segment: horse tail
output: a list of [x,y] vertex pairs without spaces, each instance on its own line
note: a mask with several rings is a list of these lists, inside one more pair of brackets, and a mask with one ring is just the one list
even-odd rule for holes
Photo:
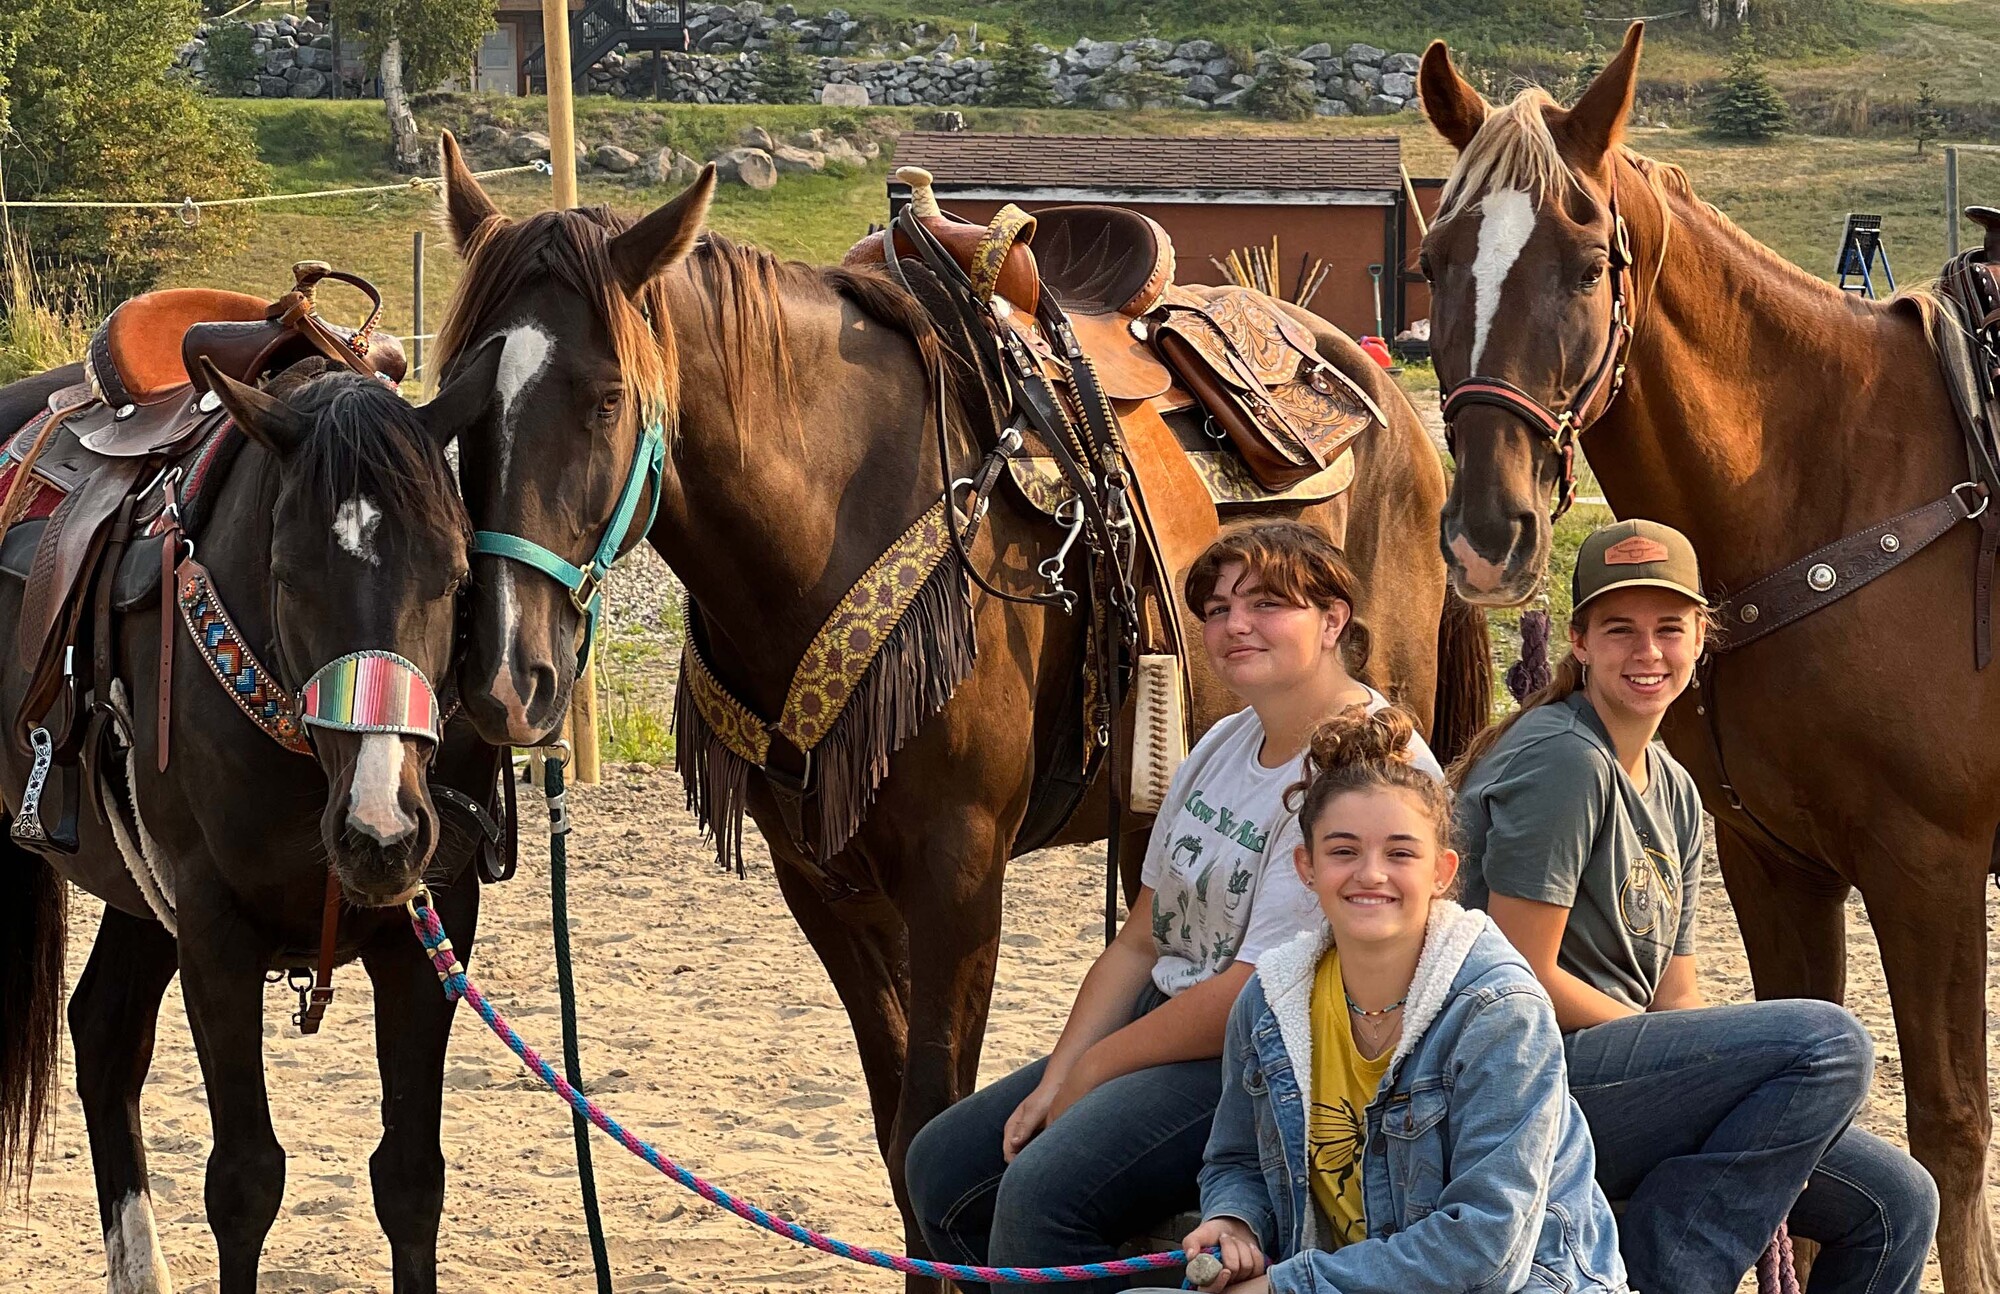
[[11,843],[0,839],[0,1188],[19,1177],[24,1184],[32,1178],[34,1152],[56,1087],[64,984],[67,892],[65,880],[41,859]]
[[1430,743],[1440,763],[1448,768],[1472,739],[1489,722],[1493,681],[1487,620],[1482,609],[1469,603],[1447,586],[1437,634],[1437,659],[1433,728]]

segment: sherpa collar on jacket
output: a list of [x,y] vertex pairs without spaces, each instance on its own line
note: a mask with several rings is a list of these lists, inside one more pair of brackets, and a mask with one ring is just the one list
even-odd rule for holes
[[[1428,919],[1423,949],[1405,1001],[1402,1035],[1383,1079],[1388,1082],[1446,1004],[1455,981],[1479,936],[1491,923],[1483,912],[1466,910],[1453,901],[1434,900]],[[1294,1071],[1302,1085],[1309,1083],[1312,1072],[1311,993],[1317,965],[1333,939],[1325,920],[1275,950],[1256,966],[1268,1007],[1276,1019]]]

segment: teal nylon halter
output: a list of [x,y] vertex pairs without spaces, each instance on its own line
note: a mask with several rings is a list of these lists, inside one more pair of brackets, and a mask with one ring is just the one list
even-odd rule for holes
[[586,617],[585,632],[578,655],[579,672],[587,659],[602,605],[601,581],[620,554],[619,547],[637,511],[640,494],[650,486],[651,503],[641,538],[650,530],[659,507],[664,468],[665,449],[663,428],[657,421],[646,428],[637,444],[632,466],[599,546],[585,566],[576,566],[549,549],[523,537],[492,531],[474,531],[472,553],[496,556],[526,565],[551,577],[570,591],[573,604]]

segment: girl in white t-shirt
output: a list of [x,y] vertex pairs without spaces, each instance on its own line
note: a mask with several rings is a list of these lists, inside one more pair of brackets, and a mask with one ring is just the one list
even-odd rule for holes
[[[1198,1202],[1197,1177],[1219,1093],[1224,1028],[1233,1003],[1259,957],[1317,922],[1318,906],[1291,866],[1298,824],[1283,802],[1318,722],[1359,703],[1375,711],[1390,703],[1356,677],[1367,664],[1368,636],[1353,614],[1356,578],[1321,530],[1293,521],[1263,521],[1225,532],[1190,568],[1184,592],[1215,675],[1249,707],[1219,722],[1199,741],[1175,776],[1153,829],[1136,898],[1125,926],[1088,971],[1053,1053],[953,1106],[920,1131],[907,1154],[910,1199],[934,1258],[962,1264],[1039,1266],[1107,1261],[1137,1230]],[[1442,770],[1421,737],[1411,737],[1413,763],[1442,781]],[[1125,1280],[1072,1285],[1089,1291],[1123,1289]]]

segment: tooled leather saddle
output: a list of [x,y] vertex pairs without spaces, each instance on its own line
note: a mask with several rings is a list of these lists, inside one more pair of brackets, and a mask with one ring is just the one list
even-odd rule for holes
[[[181,498],[223,453],[227,416],[205,377],[204,365],[249,384],[314,355],[399,383],[406,368],[400,341],[374,331],[382,299],[366,281],[312,261],[294,266],[295,286],[276,301],[206,289],[176,289],[141,295],[122,304],[93,332],[79,381],[56,390],[0,446],[0,570],[25,583],[14,648],[30,670],[30,682],[9,734],[35,760],[11,830],[18,843],[67,853],[77,848],[78,781],[94,786],[98,778],[71,774],[97,753],[111,714],[112,617],[157,590],[176,553]],[[327,278],[353,284],[369,297],[372,311],[359,330],[333,325],[317,315],[313,291]],[[54,826],[44,823],[39,802],[56,772],[62,772],[63,805]]]

